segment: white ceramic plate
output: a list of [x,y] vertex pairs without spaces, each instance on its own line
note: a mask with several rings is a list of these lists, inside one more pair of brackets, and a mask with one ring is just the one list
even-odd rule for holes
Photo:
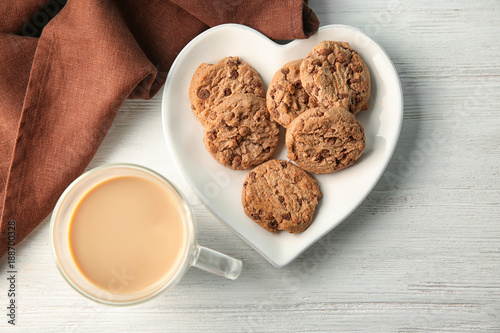
[[[397,72],[389,57],[379,45],[359,30],[348,26],[332,25],[320,28],[318,32],[307,40],[296,40],[285,45],[277,44],[257,31],[242,25],[228,24],[215,27],[199,35],[188,44],[177,57],[168,75],[163,95],[162,118],[165,137],[178,168],[201,201],[220,221],[239,235],[276,267],[281,267],[289,263],[310,246],[339,224],[357,208],[373,188],[383,173],[393,153],[399,136],[403,113],[402,89]],[[228,169],[217,163],[206,150],[203,143],[203,128],[191,110],[188,89],[192,75],[201,62],[214,63],[226,56],[238,56],[256,69],[267,87],[274,73],[286,62],[296,59],[304,58],[311,49],[322,40],[347,41],[358,52],[369,68],[372,80],[372,93],[369,110],[361,112],[357,117],[364,127],[366,134],[366,147],[362,156],[353,166],[332,174],[315,175],[324,195],[319,204],[312,225],[305,231],[294,235],[284,232],[270,233],[246,216],[241,205],[242,184],[248,171],[236,171]],[[274,158],[286,159],[283,134]]]

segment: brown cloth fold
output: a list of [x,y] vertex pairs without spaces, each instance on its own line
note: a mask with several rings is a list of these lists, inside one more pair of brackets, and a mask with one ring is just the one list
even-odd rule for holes
[[[50,213],[63,190],[86,169],[109,128],[119,108],[126,98],[150,98],[159,90],[173,61],[184,45],[207,28],[224,23],[239,23],[253,27],[273,39],[287,39],[306,38],[317,30],[320,22],[304,0],[269,1],[265,0],[147,0],[70,0],[64,5],[64,0],[20,0],[0,2],[0,257],[7,251],[9,226],[15,224],[16,243],[22,240]],[[31,31],[41,29],[40,38],[30,37],[25,32],[31,19]],[[61,9],[59,13],[50,20],[50,14]]]

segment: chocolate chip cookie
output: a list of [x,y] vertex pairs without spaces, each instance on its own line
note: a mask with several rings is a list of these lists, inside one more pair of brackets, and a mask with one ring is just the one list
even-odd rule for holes
[[238,94],[227,98],[215,108],[211,112],[209,116],[210,121],[204,131],[204,139],[205,147],[219,163],[229,168],[239,170],[248,169],[269,159],[275,150],[279,139],[279,125],[271,120],[265,104],[265,100],[252,94]]
[[191,102],[191,108],[196,116],[203,125],[206,126],[206,118],[211,109],[223,102],[226,98],[235,94],[244,93],[253,94],[260,97],[265,97],[265,93],[261,78],[255,69],[237,57],[226,57],[215,64],[210,64],[202,63],[195,72],[192,78],[189,90],[189,95]]
[[286,133],[286,139],[287,157],[301,167],[307,171],[318,174],[328,173],[340,170],[353,164],[361,155],[365,147],[365,135],[363,126],[356,120],[354,115],[346,110],[341,108],[332,107],[328,109],[318,108],[311,109],[298,116],[288,127]]
[[280,230],[285,230],[291,233],[301,232],[308,228],[312,221],[315,210],[322,193],[316,180],[306,172],[292,163],[284,160],[270,160],[256,167],[248,173],[244,181],[242,193],[242,202],[245,213],[253,220],[267,230],[273,232]]
[[308,94],[317,99],[320,106],[327,108],[333,106],[342,107],[355,114],[363,110],[368,110],[368,102],[371,92],[371,83],[369,70],[366,65],[356,51],[346,42],[327,41],[323,41],[312,49],[302,62],[300,70],[302,83]]
[[303,59],[299,59],[287,63],[276,72],[273,77],[268,88],[266,98],[267,105],[271,118],[286,128],[292,120],[307,109],[318,106],[314,98],[310,97],[303,88],[300,77],[300,66]]

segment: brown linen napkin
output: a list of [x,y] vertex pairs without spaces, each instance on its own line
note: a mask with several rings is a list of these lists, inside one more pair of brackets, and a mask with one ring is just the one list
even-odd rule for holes
[[[159,90],[173,61],[184,45],[201,32],[212,26],[224,23],[239,23],[248,25],[275,39],[306,38],[317,30],[320,22],[304,0],[219,0],[215,1],[201,0],[68,0],[51,0],[48,4],[43,0],[20,0],[0,2],[0,255],[7,251],[9,226],[15,224],[16,243],[22,240],[50,213],[63,190],[86,169],[109,128],[119,108],[126,98],[150,98]],[[40,29],[49,20],[51,11],[56,11],[61,10],[43,29],[40,38],[28,37],[26,32]],[[28,19],[32,20],[30,31],[27,27]]]

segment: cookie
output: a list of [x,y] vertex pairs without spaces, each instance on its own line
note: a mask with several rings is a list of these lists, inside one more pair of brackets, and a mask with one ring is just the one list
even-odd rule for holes
[[195,72],[192,78],[189,89],[189,95],[191,102],[191,108],[203,126],[206,126],[206,119],[211,109],[221,103],[230,96],[241,93],[246,93],[253,94],[260,97],[265,97],[265,93],[262,81],[257,71],[248,64],[236,57],[226,57],[215,64],[210,64],[202,63]]
[[286,139],[287,157],[301,167],[307,171],[318,174],[329,173],[343,169],[353,164],[361,155],[365,147],[365,134],[364,129],[360,122],[356,120],[353,114],[344,109],[333,107],[329,109],[315,108],[307,111],[298,116],[288,127],[286,133]]
[[355,114],[368,109],[368,102],[371,92],[371,83],[369,70],[366,65],[356,51],[352,49],[347,42],[323,41],[312,49],[302,62],[300,70],[302,83],[307,93],[318,100],[319,105],[328,108],[332,106],[342,107]]
[[267,91],[266,100],[267,105],[271,118],[286,128],[292,120],[307,109],[318,106],[314,98],[310,97],[303,88],[300,77],[300,66],[303,59],[299,59],[287,63],[274,74]]
[[309,174],[292,163],[284,160],[270,160],[256,167],[248,173],[243,183],[242,202],[245,213],[254,221],[269,231],[285,230],[291,233],[301,232],[308,228],[312,221],[318,201],[323,195],[316,180]]
[[251,94],[238,94],[227,98],[212,111],[209,116],[211,120],[204,131],[204,141],[206,149],[219,163],[229,168],[239,170],[248,169],[269,159],[275,151],[279,138],[279,125],[270,119],[264,99]]

